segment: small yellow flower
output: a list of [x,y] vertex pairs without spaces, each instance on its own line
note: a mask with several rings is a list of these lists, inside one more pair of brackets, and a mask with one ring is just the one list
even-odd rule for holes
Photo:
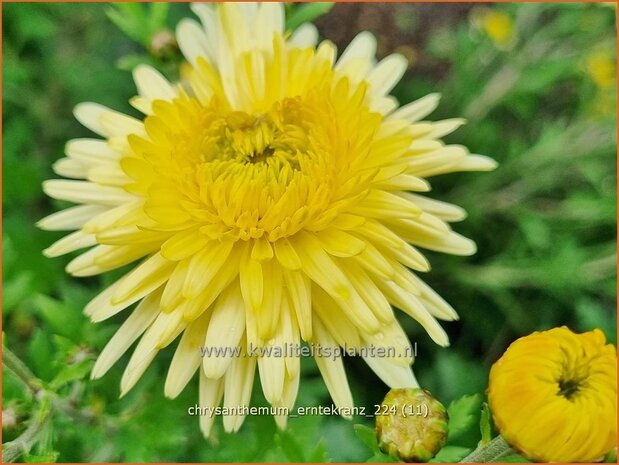
[[507,442],[532,460],[547,462],[588,462],[599,460],[616,445],[617,429],[617,363],[615,347],[607,345],[603,333],[598,329],[582,334],[576,334],[564,327],[542,332],[537,332],[515,341],[491,369],[488,393],[491,410],[498,429]]
[[588,55],[586,61],[586,69],[587,73],[594,83],[600,88],[605,89],[612,87],[615,83],[616,77],[616,64],[612,56],[608,51],[600,50],[596,50]]
[[478,21],[485,32],[498,48],[508,48],[512,42],[514,35],[514,29],[511,17],[507,14],[501,11],[493,9],[485,9],[479,13]]
[[[70,140],[54,171],[72,180],[46,180],[44,190],[51,197],[79,204],[41,220],[40,227],[51,230],[76,230],[44,251],[50,257],[90,248],[67,264],[67,271],[76,276],[98,275],[142,259],[134,268],[89,303],[84,312],[98,323],[138,303],[96,361],[92,376],[99,378],[139,339],[120,383],[123,394],[133,387],[160,350],[180,337],[166,380],[165,395],[175,398],[198,372],[201,407],[214,408],[222,404],[241,413],[224,417],[224,429],[235,432],[242,425],[257,370],[265,397],[274,407],[293,408],[300,380],[300,356],[271,356],[248,349],[295,347],[303,341],[319,346],[358,348],[371,345],[391,349],[391,357],[364,357],[368,364],[390,387],[418,386],[410,368],[413,350],[391,307],[396,306],[418,321],[438,345],[448,345],[447,335],[437,321],[457,319],[456,312],[414,273],[428,271],[430,266],[417,247],[460,255],[474,254],[476,244],[453,231],[449,223],[466,217],[462,209],[424,196],[430,188],[426,178],[449,172],[493,169],[496,163],[484,156],[471,154],[461,145],[445,145],[440,139],[462,125],[463,120],[421,121],[439,105],[436,93],[400,108],[390,93],[407,68],[406,58],[396,53],[376,62],[376,40],[370,33],[361,32],[338,58],[335,46],[326,40],[318,45],[316,28],[306,23],[290,35],[284,29],[284,5],[265,3],[192,4],[202,23],[184,18],[177,29],[177,42],[187,61],[181,85],[169,82],[152,67],[140,66],[133,72],[139,95],[130,101],[144,116],[136,119],[94,103],[79,104],[74,111],[78,120],[103,138]],[[336,405],[349,410],[354,405],[341,358],[316,355],[316,361]],[[200,417],[202,432],[208,436],[215,416]],[[200,347],[228,351],[200,358]],[[285,416],[277,416],[280,427],[285,425]]]

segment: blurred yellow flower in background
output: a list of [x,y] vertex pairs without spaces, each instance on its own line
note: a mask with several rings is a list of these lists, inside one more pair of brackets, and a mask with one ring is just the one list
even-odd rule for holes
[[484,15],[483,22],[484,29],[490,38],[498,45],[504,46],[511,40],[513,33],[513,25],[510,16],[503,12],[495,10],[490,10]]
[[471,21],[474,27],[481,31],[488,36],[496,48],[505,50],[511,48],[514,43],[516,33],[512,18],[506,13],[500,10],[483,7],[478,7],[473,10],[471,16]]
[[595,84],[602,89],[607,89],[613,86],[616,80],[616,64],[610,51],[604,50],[595,50],[588,55],[586,59],[586,72]]
[[500,433],[507,442],[530,459],[545,462],[587,462],[599,460],[616,445],[617,427],[617,361],[615,347],[606,343],[604,334],[598,329],[578,335],[565,327],[561,327],[529,335],[516,340],[493,366],[490,373],[488,396],[493,418]]

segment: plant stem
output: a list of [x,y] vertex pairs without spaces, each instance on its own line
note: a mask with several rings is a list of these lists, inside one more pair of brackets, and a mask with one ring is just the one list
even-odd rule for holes
[[3,366],[10,370],[35,396],[43,387],[42,381],[33,374],[30,370],[8,347],[4,346],[2,348],[2,362]]
[[38,441],[40,436],[44,431],[51,417],[51,403],[49,398],[44,398],[41,402],[39,410],[33,416],[27,429],[15,439],[2,445],[2,459],[3,463],[11,463],[17,461],[23,454],[27,454]]
[[459,463],[488,463],[495,462],[504,457],[515,452],[507,442],[499,435],[492,440],[487,444],[483,446],[479,446]]

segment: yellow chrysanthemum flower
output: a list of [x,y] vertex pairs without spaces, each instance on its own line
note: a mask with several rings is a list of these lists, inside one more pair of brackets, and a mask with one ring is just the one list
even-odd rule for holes
[[[200,406],[247,406],[257,364],[265,398],[274,406],[293,407],[299,383],[299,356],[259,356],[248,349],[258,347],[290,347],[305,341],[324,347],[387,347],[389,357],[367,356],[366,361],[387,384],[394,387],[416,386],[410,344],[394,315],[392,304],[418,321],[436,343],[446,347],[448,338],[436,319],[454,320],[457,313],[410,270],[427,271],[430,265],[415,246],[464,256],[476,252],[474,243],[451,230],[448,222],[464,219],[463,209],[420,195],[431,188],[425,178],[448,172],[493,169],[496,163],[486,157],[469,154],[463,146],[443,144],[439,139],[463,124],[461,119],[421,122],[439,103],[435,93],[397,109],[397,102],[389,94],[408,66],[400,54],[375,62],[376,41],[370,33],[360,33],[336,61],[335,45],[325,41],[316,46],[317,30],[307,23],[292,34],[284,33],[283,6],[277,3],[192,5],[202,24],[185,18],[176,30],[179,47],[192,67],[187,80],[174,86],[151,67],[140,66],[133,72],[139,95],[130,102],[145,115],[143,121],[90,102],[75,108],[76,119],[105,139],[79,139],[68,142],[65,157],[54,166],[57,174],[77,180],[47,180],[43,188],[50,197],[82,204],[44,218],[39,225],[47,230],[76,230],[44,251],[52,257],[93,246],[68,264],[67,271],[75,276],[92,276],[144,259],[140,264],[90,302],[84,310],[95,323],[140,302],[100,355],[91,375],[98,379],[139,339],[120,383],[123,395],[135,384],[157,353],[181,335],[166,381],[165,394],[176,397],[198,370],[200,380]],[[335,404],[343,408],[354,405],[341,359],[320,355],[315,358]],[[200,348],[239,348],[244,356],[230,352],[201,358]],[[224,417],[224,428],[232,432],[242,425],[244,413]],[[214,418],[201,416],[201,429],[208,436]]]
[[615,347],[606,343],[604,335],[600,329],[577,335],[564,326],[547,331],[537,332],[515,341],[491,368],[488,394],[490,406],[497,428],[508,443],[532,460],[544,462],[592,462],[600,459],[616,445],[617,435],[617,361]]

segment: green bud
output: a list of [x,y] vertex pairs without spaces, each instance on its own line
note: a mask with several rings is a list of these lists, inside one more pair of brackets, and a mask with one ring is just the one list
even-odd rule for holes
[[395,456],[407,462],[426,462],[433,458],[444,445],[447,439],[448,429],[448,417],[445,407],[427,391],[419,388],[399,388],[390,390],[385,397],[376,416],[375,426],[380,449],[385,453]]
[[153,35],[150,40],[149,47],[150,53],[154,56],[161,59],[168,59],[174,56],[178,51],[178,45],[174,35],[169,29],[162,29]]

